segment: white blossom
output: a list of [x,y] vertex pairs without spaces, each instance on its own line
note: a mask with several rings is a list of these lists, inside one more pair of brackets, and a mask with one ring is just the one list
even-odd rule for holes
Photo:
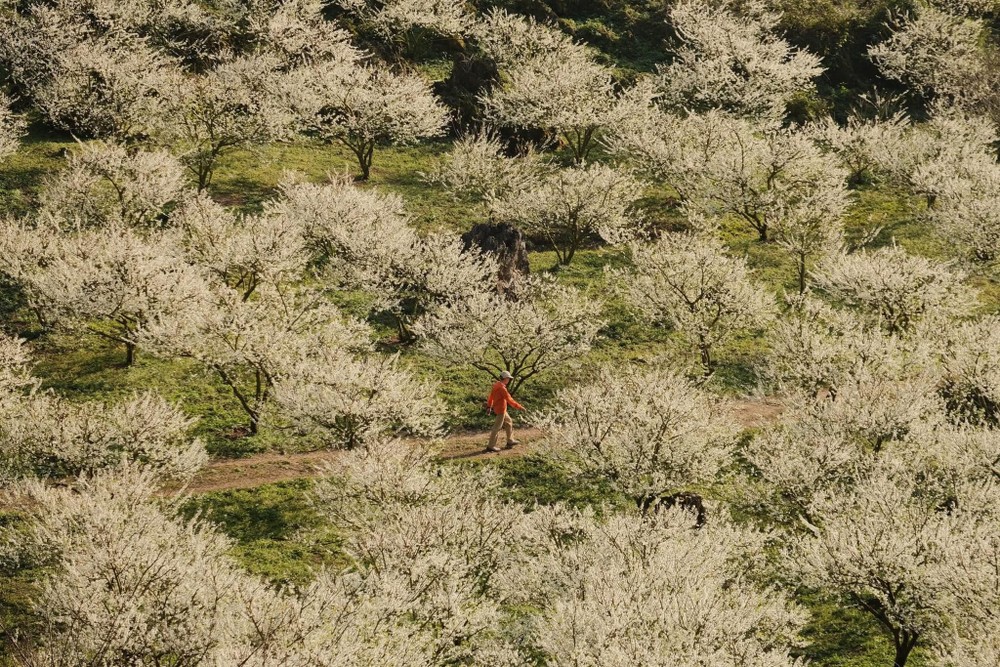
[[188,435],[193,422],[177,408],[152,392],[142,393],[114,403],[93,401],[73,402],[41,389],[39,381],[31,375],[32,360],[24,341],[0,334],[0,476],[73,476],[136,462],[161,476],[188,479],[206,462],[207,456],[201,442]]
[[248,300],[261,283],[282,284],[301,278],[309,261],[301,224],[299,220],[281,214],[241,215],[216,203],[203,193],[188,197],[170,216],[170,221],[180,232],[179,244],[191,262],[206,269],[230,287],[239,291]]
[[334,0],[334,4],[367,22],[383,37],[392,38],[415,28],[420,28],[441,35],[461,35],[467,28],[473,19],[465,3],[460,0]]
[[4,23],[0,56],[11,68],[12,77],[25,87],[32,101],[48,120],[57,126],[85,136],[127,139],[147,137],[155,132],[164,120],[163,93],[173,67],[171,60],[153,48],[144,37],[121,30],[97,31],[77,14],[61,8],[35,4],[26,15],[13,17]]
[[753,118],[779,118],[784,115],[786,103],[797,93],[810,87],[812,80],[822,72],[819,58],[807,51],[794,48],[775,33],[780,16],[765,3],[757,0],[741,5],[738,13],[730,2],[710,3],[703,0],[684,0],[671,9],[670,20],[681,41],[671,64],[660,70],[659,79],[665,102],[678,108],[699,110],[719,109]]
[[424,338],[423,347],[427,353],[452,365],[469,365],[493,377],[506,370],[513,374],[512,391],[525,381],[575,360],[590,349],[604,323],[600,318],[600,303],[586,297],[578,290],[556,284],[553,279],[533,278],[520,286],[512,299],[494,293],[481,293],[441,307],[418,321],[414,329]]
[[709,111],[703,114],[679,115],[665,111],[655,104],[656,93],[648,79],[644,79],[624,94],[620,104],[628,111],[604,138],[604,142],[615,156],[632,161],[646,174],[669,185],[683,199],[694,197],[703,186],[703,175],[711,173],[706,166],[709,161],[733,149],[727,142],[727,137],[736,137],[739,144],[742,131],[750,126],[717,111]]
[[873,322],[856,312],[832,308],[809,294],[793,299],[787,312],[775,321],[769,331],[770,353],[764,373],[781,387],[816,396],[824,392],[835,398],[842,387],[848,386],[867,376],[909,381],[929,371],[935,365],[927,342],[920,336],[904,338],[899,334],[886,335],[877,322]]
[[497,292],[496,269],[492,259],[475,248],[466,248],[457,234],[435,233],[419,239],[405,252],[389,265],[389,272],[384,278],[383,291],[395,299],[388,310],[396,320],[402,341],[421,335],[413,325],[422,315],[430,315],[421,330],[427,334],[435,312],[447,307],[464,308],[459,304],[481,297],[487,298]]
[[512,223],[527,233],[546,238],[555,249],[558,262],[569,265],[581,244],[596,236],[609,243],[617,244],[638,236],[642,226],[638,212],[634,210],[634,204],[642,193],[642,184],[626,171],[598,163],[590,163],[552,171],[539,177],[538,182],[529,185],[523,190],[501,194],[489,204],[492,219]]
[[327,274],[335,276],[350,286],[367,288],[388,304],[394,303],[393,296],[383,289],[390,267],[407,255],[417,242],[417,235],[410,225],[410,217],[400,196],[357,186],[349,178],[332,176],[323,184],[310,183],[299,177],[291,176],[281,183],[281,197],[267,203],[266,210],[270,216],[286,219],[298,225],[309,252],[327,268]]
[[574,45],[571,49],[564,48],[511,64],[509,68],[501,70],[501,83],[481,98],[486,118],[497,125],[541,129],[558,136],[570,147],[577,162],[586,160],[594,143],[594,139],[598,132],[614,121],[616,96],[610,69],[596,62],[586,47]]
[[105,474],[83,479],[77,489],[55,489],[33,484],[24,490],[35,506],[31,539],[54,573],[42,580],[35,604],[43,620],[38,663],[65,665],[83,659],[115,662],[140,656],[151,662],[169,657],[193,663],[210,655],[234,633],[234,602],[232,591],[245,576],[224,557],[231,543],[202,521],[182,522],[167,518],[150,500],[156,489],[156,479],[147,473],[133,470],[124,474]]
[[774,306],[772,297],[750,282],[750,270],[745,260],[726,256],[720,243],[712,238],[686,233],[671,233],[649,244],[631,243],[634,272],[619,273],[625,295],[631,304],[654,322],[671,324],[697,349],[705,372],[710,373],[714,367],[712,351],[715,346],[735,334],[761,327],[770,320]]
[[973,291],[962,283],[963,275],[949,266],[907,252],[897,245],[893,244],[873,251],[864,250],[849,254],[831,255],[820,261],[813,275],[816,283],[823,291],[848,304],[863,308],[891,333],[909,330],[919,319],[928,316],[960,315],[967,313],[975,302]]
[[936,192],[935,206],[930,210],[930,220],[938,226],[938,231],[943,238],[958,245],[965,257],[980,262],[992,262],[1000,253],[1000,226],[997,215],[1000,210],[1000,168],[993,158],[964,162],[964,169],[948,176],[942,168],[938,174],[931,174],[929,169],[920,176],[931,177],[927,188]]
[[4,223],[0,241],[0,267],[23,287],[30,304],[46,322],[92,333],[127,345],[126,364],[132,365],[140,331],[154,318],[181,314],[198,303],[206,289],[202,273],[186,263],[169,235],[159,232],[144,234],[118,223],[63,232],[54,221],[42,219],[37,226],[11,221]]
[[275,381],[286,376],[294,365],[326,348],[358,350],[367,350],[366,328],[359,323],[344,318],[322,290],[265,283],[257,285],[253,299],[244,299],[240,292],[223,285],[216,286],[207,297],[184,312],[159,317],[143,328],[143,341],[159,354],[194,358],[212,370],[231,391],[247,415],[249,433],[255,436],[271,407]]
[[891,170],[891,166],[901,152],[906,150],[907,133],[910,128],[910,120],[904,113],[898,112],[886,117],[866,118],[856,112],[848,116],[846,124],[841,125],[829,116],[807,128],[821,145],[834,152],[849,173],[849,180],[853,183],[859,183],[867,179],[876,180]]
[[647,371],[605,369],[589,376],[586,385],[572,386],[560,391],[545,420],[550,445],[573,471],[596,474],[611,481],[619,490],[636,499],[652,496],[658,497],[711,483],[731,457],[736,428],[720,403],[681,375],[663,368],[655,368]]
[[292,0],[278,3],[267,19],[266,32],[266,42],[269,47],[279,53],[286,62],[293,66],[324,61],[331,61],[348,64],[359,62],[363,54],[350,43],[350,34],[333,21],[326,20],[323,14],[324,2],[320,0]]
[[835,155],[824,152],[810,137],[811,131],[730,117],[717,111],[679,116],[659,110],[640,97],[629,102],[635,105],[635,113],[615,129],[608,142],[610,149],[621,157],[636,160],[643,171],[671,186],[683,200],[688,212],[711,218],[730,216],[747,224],[766,242],[771,231],[784,230],[783,242],[803,265],[802,257],[815,256],[836,242],[850,200],[845,181],[847,175]]
[[995,517],[995,486],[986,492],[976,481],[964,480],[953,497],[936,492],[903,464],[892,460],[856,471],[862,479],[850,494],[820,494],[811,504],[816,530],[796,541],[790,561],[802,582],[854,603],[877,621],[894,645],[896,665],[904,665],[915,645],[947,643],[951,621],[959,622],[991,602],[988,591],[975,588],[979,583],[976,578],[960,579],[951,573],[987,534],[995,535],[996,525],[979,521],[979,512],[984,502]]
[[555,26],[537,21],[533,18],[511,13],[501,8],[489,8],[483,13],[469,31],[474,40],[479,51],[501,69],[507,69],[522,63],[545,57],[569,58],[571,53],[579,51],[581,47],[568,35]]
[[903,13],[896,17],[893,33],[889,39],[869,48],[869,56],[878,66],[884,75],[905,84],[914,92],[924,95],[934,95],[955,99],[970,98],[972,102],[990,92],[983,89],[989,78],[979,39],[986,28],[981,20],[956,15],[927,4],[919,6],[915,13]]
[[1000,323],[995,316],[986,316],[975,320],[952,324],[938,338],[942,367],[943,393],[951,410],[956,416],[974,423],[996,424],[1000,416],[1000,356],[997,352],[1000,341]]
[[22,400],[12,401],[0,411],[0,451],[4,458],[3,473],[15,475],[40,475],[54,477],[80,474],[119,466],[125,463],[139,463],[163,476],[185,480],[193,476],[208,460],[202,442],[187,435],[193,421],[158,395],[149,392],[112,404],[93,401],[82,403],[68,401],[46,392],[37,391]]
[[301,123],[307,131],[325,141],[339,141],[351,150],[358,160],[362,180],[368,180],[375,147],[388,144],[405,145],[442,134],[446,123],[446,110],[435,97],[422,77],[413,73],[397,73],[383,66],[369,65],[345,68],[338,64],[320,64],[302,70],[296,84],[300,89],[297,105]]
[[501,200],[505,196],[529,190],[534,182],[553,167],[550,162],[541,159],[530,147],[524,156],[505,157],[501,140],[490,131],[482,131],[474,135],[467,135],[457,139],[447,157],[425,176],[428,182],[441,185],[456,198],[481,202],[489,209],[491,203]]
[[428,382],[418,380],[399,365],[397,357],[380,357],[367,350],[361,355],[346,354],[342,351],[324,347],[293,363],[275,384],[275,398],[284,414],[307,430],[317,432],[324,440],[337,445],[356,447],[388,433],[405,433],[422,436],[432,436],[440,431],[444,415],[444,406],[436,397],[436,387]]
[[[176,503],[155,502],[156,478],[136,469],[84,478],[68,490],[32,484],[21,488],[19,497],[32,507],[29,536],[18,540],[25,555],[47,566],[35,605],[40,618],[38,640],[25,657],[32,664],[67,666],[90,660],[158,662],[165,660],[190,664],[306,667],[317,664],[341,667],[393,664],[433,667],[440,655],[467,655],[467,647],[455,645],[469,633],[466,614],[452,612],[449,595],[463,578],[416,567],[410,572],[372,569],[322,573],[304,589],[278,588],[244,572],[229,558],[231,543],[204,520],[175,517]],[[451,629],[442,633],[439,620],[453,618]],[[439,593],[436,603],[425,604],[435,584]],[[476,600],[469,590],[465,599]]]
[[692,531],[689,517],[681,510],[661,511],[651,517],[617,515],[600,522],[585,516],[549,537],[548,548],[527,564],[530,600],[542,610],[530,619],[531,638],[549,664],[561,667],[584,664],[603,665],[672,665],[694,667],[698,665],[784,667],[803,664],[788,655],[805,615],[781,593],[755,583],[754,569],[759,567],[767,537],[717,522]]
[[169,205],[180,199],[185,187],[183,166],[165,150],[153,151],[131,150],[123,145],[100,142],[89,142],[81,145],[69,157],[66,168],[48,179],[41,196],[41,207],[47,213],[78,225],[124,224],[128,226],[151,226],[160,221]]
[[403,443],[376,442],[331,463],[326,470],[328,476],[317,484],[318,503],[348,535],[347,549],[362,570],[372,572],[376,578],[397,578],[409,594],[410,600],[399,608],[418,627],[434,628],[432,645],[439,657],[432,664],[474,659],[495,646],[502,618],[499,604],[510,595],[510,581],[518,578],[520,542],[525,532],[526,515],[521,507],[498,500],[499,478],[487,471],[472,475],[434,462],[427,450]]
[[312,184],[292,178],[282,185],[282,197],[266,206],[269,214],[286,218],[300,226],[308,249],[325,270],[324,277],[347,286],[366,290],[375,299],[374,308],[390,313],[396,320],[401,340],[412,339],[411,325],[418,316],[435,308],[489,290],[494,272],[493,263],[480,253],[463,247],[457,235],[441,233],[420,237],[410,225],[410,218],[400,197],[358,187],[345,178],[333,177],[325,184]]
[[[743,220],[759,233],[762,240],[767,240],[769,230],[786,230],[785,239],[795,252],[811,254],[828,245],[837,232],[848,202],[844,173],[833,157],[821,152],[802,131],[760,128],[739,122],[726,130],[718,140],[715,153],[701,170],[692,174],[694,181],[688,200],[690,209],[701,212],[729,214]],[[800,243],[812,231],[810,242]]]
[[204,74],[192,75],[177,73],[172,77],[164,97],[169,121],[163,136],[182,151],[181,158],[197,179],[199,191],[210,185],[216,162],[220,155],[234,147],[266,143],[283,138],[290,133],[294,118],[284,90],[285,81],[278,69],[280,62],[275,55],[261,54],[229,59]]
[[958,181],[972,180],[996,166],[996,158],[992,145],[998,138],[997,128],[988,118],[963,112],[957,109],[938,106],[930,120],[911,133],[909,147],[898,156],[894,167],[898,179],[917,193],[925,196],[929,206],[935,204],[938,197],[955,188]]

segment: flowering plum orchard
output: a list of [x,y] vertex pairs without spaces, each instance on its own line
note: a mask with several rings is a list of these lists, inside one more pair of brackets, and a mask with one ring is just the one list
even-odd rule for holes
[[[787,0],[681,0],[596,3],[432,0],[0,0],[0,667],[996,667],[1000,662],[1000,40],[994,0],[810,3]],[[500,404],[524,409],[507,451],[486,447],[488,423],[506,424]],[[267,465],[286,468],[282,484],[259,473]],[[221,469],[238,470],[239,484],[219,482]]]

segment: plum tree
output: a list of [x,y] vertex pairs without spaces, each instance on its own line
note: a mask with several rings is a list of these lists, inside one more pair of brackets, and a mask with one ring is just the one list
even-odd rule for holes
[[792,561],[797,564],[803,582],[847,599],[875,618],[894,643],[894,667],[905,667],[912,650],[921,643],[949,645],[949,625],[966,626],[966,619],[991,604],[991,590],[978,588],[979,578],[961,580],[951,572],[984,542],[996,541],[987,535],[996,529],[995,487],[984,492],[982,480],[962,478],[957,485],[942,490],[913,474],[901,464],[883,463],[870,472],[861,474],[862,480],[850,494],[821,495],[811,503],[816,521],[814,533],[797,540]]
[[281,61],[277,56],[265,53],[228,59],[203,75],[188,75],[178,72],[173,75],[163,97],[170,120],[163,133],[165,139],[177,145],[182,151],[181,159],[196,178],[199,191],[210,185],[218,157],[234,147],[266,143],[286,136],[290,133],[294,118],[289,103],[283,97],[284,80],[278,69]]
[[0,57],[9,69],[12,79],[50,123],[79,135],[124,140],[147,138],[157,131],[164,119],[163,92],[174,67],[172,61],[139,34],[125,30],[110,30],[107,25],[88,21],[65,2],[56,7],[43,3],[31,3],[24,14],[13,13],[0,22]]
[[404,145],[414,143],[420,139],[435,137],[443,133],[447,117],[446,110],[435,97],[422,77],[414,73],[398,73],[382,65],[364,65],[347,68],[338,63],[323,63],[304,69],[299,80],[301,91],[298,102],[298,114],[306,131],[325,141],[342,143],[357,157],[361,180],[369,180],[375,147],[388,144]]
[[586,297],[581,291],[557,284],[553,279],[532,277],[517,287],[515,298],[486,292],[446,305],[418,320],[416,327],[418,334],[424,337],[423,348],[427,353],[452,365],[469,365],[493,377],[505,369],[515,376],[510,386],[512,392],[535,376],[565,365],[590,349],[603,325],[599,302]]
[[282,188],[283,197],[268,204],[268,213],[284,217],[300,226],[307,248],[323,271],[328,282],[366,291],[374,300],[373,307],[392,316],[396,323],[400,342],[413,342],[415,335],[412,325],[419,316],[436,308],[489,290],[494,270],[492,261],[480,253],[463,247],[457,235],[436,232],[422,237],[410,226],[411,217],[399,197],[357,187],[344,178],[334,178],[324,184],[312,184],[293,179],[286,181]]
[[94,141],[82,144],[70,154],[65,169],[49,178],[40,197],[42,215],[49,215],[75,225],[84,226],[118,224],[139,228],[148,228],[160,223],[165,216],[167,209],[181,198],[185,189],[184,169],[182,164],[165,150],[134,150],[120,144]]
[[750,270],[745,260],[726,256],[720,243],[713,238],[691,233],[664,234],[658,241],[647,244],[633,242],[631,250],[635,271],[618,273],[626,297],[633,306],[654,322],[669,322],[697,349],[704,373],[708,375],[714,371],[713,346],[737,333],[761,327],[768,322],[774,308],[773,299],[750,281]]
[[512,15],[501,10],[490,13],[471,30],[478,46],[486,58],[496,64],[500,73],[500,83],[479,97],[485,118],[496,125],[545,131],[551,138],[558,137],[572,150],[575,162],[582,163],[587,159],[600,132],[613,124],[617,117],[617,96],[611,69],[597,61],[593,51],[584,44],[577,43],[553,27]]
[[405,33],[415,28],[426,30],[439,35],[450,36],[463,34],[473,20],[465,3],[458,0],[334,0],[334,3],[344,10],[370,24],[379,35],[388,40]]
[[597,237],[611,244],[621,243],[640,234],[641,221],[633,206],[642,194],[642,184],[628,172],[598,162],[549,171],[520,191],[509,191],[490,203],[491,219],[515,224],[526,232],[546,238],[555,250],[558,263],[569,264],[582,244],[590,238]]
[[718,109],[749,118],[779,118],[784,116],[786,104],[794,95],[811,86],[812,80],[821,74],[820,59],[807,51],[795,48],[775,33],[781,15],[764,2],[757,0],[740,5],[741,11],[737,13],[732,2],[711,3],[704,0],[684,0],[671,9],[670,20],[681,42],[675,50],[673,62],[659,71],[659,85],[665,102],[675,107],[699,111]]
[[143,341],[161,355],[191,357],[213,370],[233,394],[248,417],[248,433],[255,436],[266,417],[266,410],[273,407],[273,390],[275,381],[286,376],[292,366],[317,350],[328,348],[357,350],[365,348],[365,327],[346,318],[330,304],[322,290],[292,287],[286,284],[263,283],[256,286],[254,299],[244,299],[241,292],[224,285],[216,285],[201,299],[184,312],[158,318],[143,329]]
[[0,94],[0,159],[7,157],[18,149],[20,139],[25,129],[26,124],[22,117],[13,113],[10,108],[11,101],[6,95]]
[[154,319],[179,314],[200,302],[206,290],[203,272],[184,261],[182,254],[169,234],[157,231],[145,233],[120,223],[110,223],[104,226],[63,231],[58,220],[42,218],[35,226],[25,222],[5,220],[0,241],[0,267],[22,287],[30,305],[45,323],[91,333],[125,345],[127,367],[133,364],[141,330]]
[[711,483],[731,456],[736,429],[720,404],[689,380],[664,368],[655,368],[647,371],[606,369],[591,375],[585,385],[569,387],[560,391],[546,419],[551,446],[572,470],[602,476],[631,498],[659,497]]
[[530,605],[541,610],[530,618],[533,645],[551,665],[562,667],[581,664],[620,665],[661,664],[667,655],[671,664],[685,666],[758,664],[790,667],[802,663],[788,654],[805,616],[783,593],[758,585],[752,573],[760,565],[766,536],[717,521],[692,531],[691,518],[677,508],[644,517],[622,513],[599,521],[590,516],[560,517],[543,537],[541,553],[526,564],[527,574],[520,583]]
[[31,375],[32,359],[23,341],[0,334],[0,477],[38,476],[49,477],[77,476],[131,464],[140,464],[159,476],[184,480],[189,479],[208,460],[203,444],[188,434],[193,420],[155,393],[147,392],[113,403],[71,401],[40,388],[40,381]]
[[178,244],[190,262],[205,269],[224,284],[240,293],[244,301],[250,299],[260,284],[285,284],[300,278],[310,258],[300,222],[273,210],[260,215],[241,215],[214,202],[202,192],[185,199],[178,208],[171,213],[170,222],[179,232]]
[[860,251],[844,255],[831,255],[821,260],[814,273],[814,279],[819,287],[836,298],[865,309],[890,333],[901,332],[913,327],[921,318],[936,315],[958,315],[968,312],[974,303],[974,292],[962,283],[963,275],[948,265],[910,254],[897,245],[893,244],[873,251]]
[[915,13],[903,13],[896,16],[894,29],[889,39],[869,48],[869,56],[887,77],[904,83],[911,92],[925,96],[931,95],[961,101],[975,101],[988,93],[984,88],[990,80],[987,63],[980,38],[985,29],[983,22],[926,3],[918,5]]

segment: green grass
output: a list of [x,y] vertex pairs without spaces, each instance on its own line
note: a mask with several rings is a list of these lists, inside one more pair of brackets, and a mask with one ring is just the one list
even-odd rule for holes
[[32,347],[36,364],[33,372],[41,380],[42,386],[72,400],[94,400],[108,402],[125,398],[144,391],[155,391],[196,419],[191,434],[203,439],[210,454],[229,457],[246,455],[270,449],[282,451],[296,451],[315,448],[315,444],[307,438],[266,427],[256,438],[239,437],[238,430],[247,423],[247,418],[229,388],[221,383],[215,374],[189,359],[164,360],[139,351],[136,363],[131,367],[124,367],[124,347],[97,337],[62,334],[49,334],[35,339]]
[[249,571],[279,584],[302,585],[309,582],[319,568],[338,568],[347,564],[339,536],[327,520],[311,504],[308,493],[313,483],[307,479],[288,482],[263,485],[255,488],[208,493],[191,498],[183,507],[183,513],[189,517],[197,515],[212,521],[234,541],[233,557]]
[[538,505],[551,505],[563,503],[573,507],[592,507],[600,509],[604,507],[625,508],[632,506],[630,501],[616,492],[607,480],[593,477],[572,476],[544,455],[534,454],[522,457],[458,463],[473,469],[487,466],[499,468],[503,486],[502,496],[509,500],[521,504],[530,509]]
[[0,215],[21,216],[28,214],[36,205],[39,193],[47,177],[64,165],[66,152],[75,145],[71,138],[64,134],[52,132],[40,127],[32,127],[30,133],[23,139],[20,150],[0,163]]
[[[355,158],[347,148],[339,144],[326,144],[315,141],[302,140],[294,143],[280,143],[231,151],[223,154],[219,160],[209,192],[220,201],[247,211],[259,210],[265,202],[277,196],[278,186],[287,172],[298,172],[315,181],[324,180],[328,175],[353,177],[360,172]],[[421,231],[443,229],[458,231],[467,229],[480,217],[467,206],[457,202],[442,188],[428,185],[421,174],[429,172],[448,150],[451,143],[442,141],[402,147],[389,146],[376,148],[370,180],[361,185],[399,194],[404,198],[417,226]]]
[[[891,639],[870,616],[853,607],[827,600],[811,592],[805,592],[798,595],[798,600],[809,612],[810,618],[802,634],[808,645],[802,649],[800,654],[810,660],[812,664],[824,667],[891,667],[894,659]],[[919,646],[908,659],[907,667],[922,667],[928,663]]]

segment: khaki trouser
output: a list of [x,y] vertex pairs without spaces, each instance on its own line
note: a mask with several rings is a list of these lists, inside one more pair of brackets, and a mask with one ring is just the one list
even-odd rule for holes
[[506,435],[506,442],[512,441],[512,432],[513,424],[512,420],[506,411],[502,414],[496,415],[494,424],[491,431],[488,448],[497,448],[497,441],[500,430],[503,429]]

